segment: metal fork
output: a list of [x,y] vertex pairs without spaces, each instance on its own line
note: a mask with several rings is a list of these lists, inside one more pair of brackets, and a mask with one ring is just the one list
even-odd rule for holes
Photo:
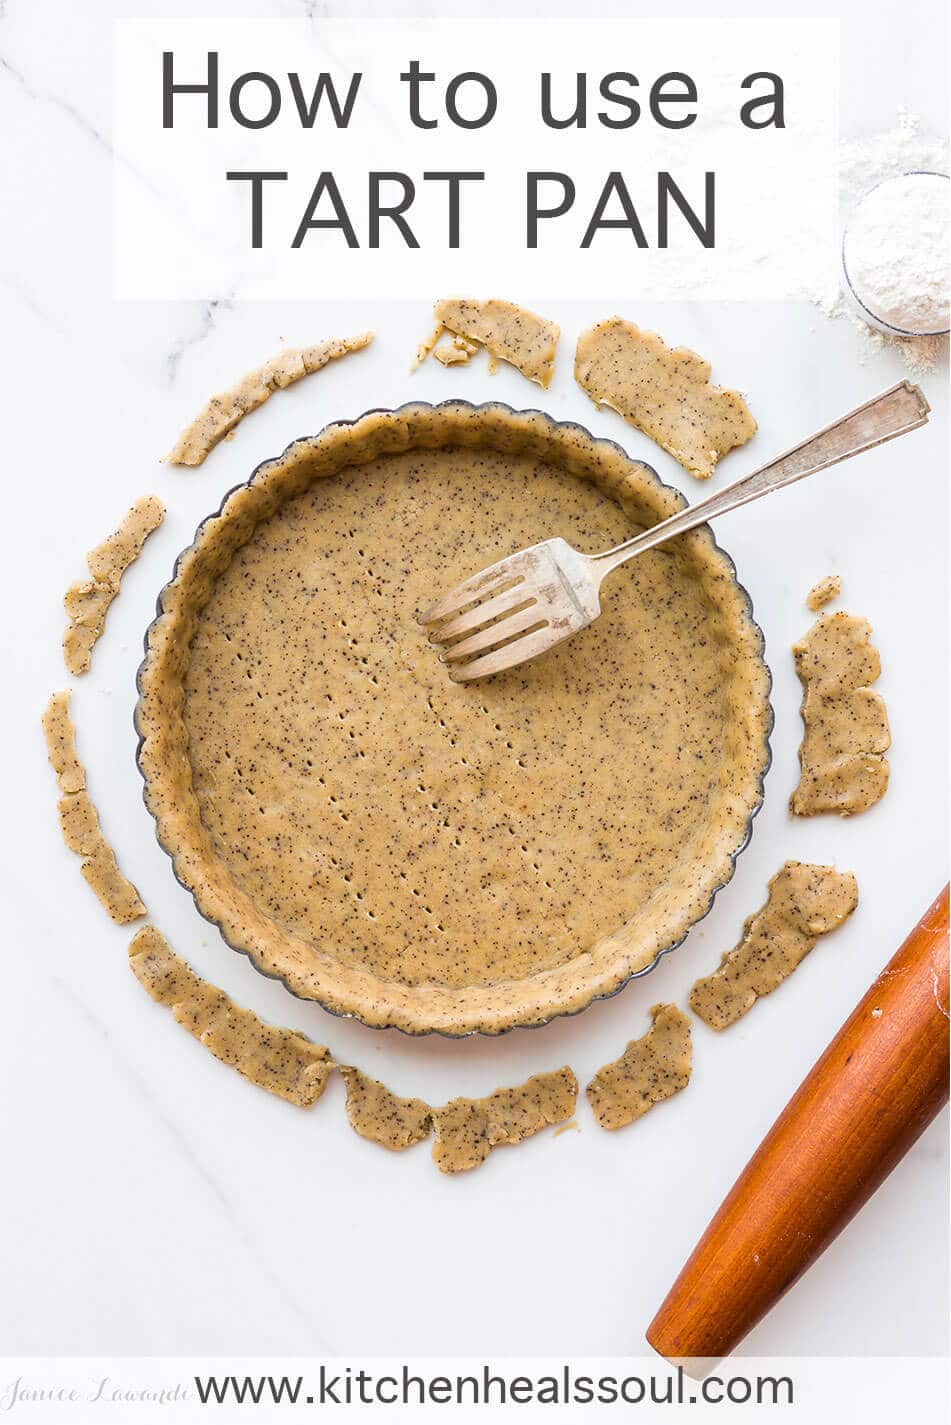
[[417,616],[458,682],[494,674],[533,659],[594,621],[600,615],[599,588],[606,575],[635,556],[718,516],[926,424],[930,407],[919,388],[906,380],[896,384],[757,470],[612,549],[594,556],[583,555],[559,536],[531,546],[497,562],[456,587]]

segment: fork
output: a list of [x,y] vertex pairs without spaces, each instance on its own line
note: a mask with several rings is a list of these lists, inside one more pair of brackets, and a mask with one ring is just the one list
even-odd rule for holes
[[930,407],[919,387],[905,380],[886,390],[765,465],[696,504],[687,507],[614,548],[593,556],[586,556],[557,536],[506,557],[455,587],[417,617],[432,642],[442,648],[442,658],[456,682],[488,676],[531,660],[593,622],[600,614],[599,588],[603,579],[625,562],[714,518],[926,424]]

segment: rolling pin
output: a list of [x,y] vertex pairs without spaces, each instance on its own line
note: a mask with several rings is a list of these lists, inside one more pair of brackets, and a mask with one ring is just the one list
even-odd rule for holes
[[949,890],[944,888],[822,1055],[761,1144],[710,1223],[647,1330],[647,1340],[656,1352],[674,1363],[689,1362],[691,1373],[703,1372],[705,1364],[729,1354],[818,1257],[885,1179],[949,1098]]

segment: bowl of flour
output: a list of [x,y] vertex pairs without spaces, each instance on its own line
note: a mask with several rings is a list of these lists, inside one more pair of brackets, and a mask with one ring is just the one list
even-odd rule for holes
[[864,319],[883,332],[906,337],[936,336],[946,334],[951,326],[951,274],[948,267],[951,248],[951,183],[946,173],[915,171],[888,178],[871,188],[857,204],[845,228],[842,246],[842,261],[846,287]]

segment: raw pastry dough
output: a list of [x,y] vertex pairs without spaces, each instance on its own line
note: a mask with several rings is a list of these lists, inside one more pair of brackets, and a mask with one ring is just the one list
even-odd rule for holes
[[558,532],[578,544],[606,548],[680,507],[680,498],[612,445],[534,413],[448,404],[376,413],[295,444],[231,496],[182,558],[150,633],[137,716],[149,806],[180,876],[229,939],[296,992],[376,1025],[457,1033],[541,1021],[608,991],[684,933],[726,879],[760,794],[770,708],[760,637],[727,558],[702,530],[635,561],[605,592],[602,618],[538,662],[477,685],[453,684],[413,620],[413,611],[501,553]]
[[65,794],[72,794],[82,790],[86,787],[85,771],[78,758],[75,745],[75,729],[69,712],[70,694],[68,690],[53,692],[43,714],[42,721],[49,761],[54,770],[60,790]]
[[80,790],[60,798],[58,809],[63,838],[68,848],[82,858],[81,873],[113,921],[118,924],[127,924],[142,918],[147,911],[136,889],[119,870],[114,851],[102,835],[97,812],[86,791]]
[[349,1066],[340,1066],[339,1071],[346,1082],[347,1096],[346,1107],[350,1124],[359,1135],[393,1151],[400,1151],[428,1138],[432,1127],[432,1109],[418,1098],[403,1098],[394,1094],[380,1082]]
[[[484,301],[461,299],[446,299],[436,302],[434,310],[437,325],[431,337],[419,345],[416,361],[417,366],[430,352],[445,365],[467,362],[479,346],[484,346],[494,360],[503,360],[513,365],[529,379],[547,389],[552,378],[556,351],[560,333],[558,325],[510,302],[494,299]],[[436,346],[444,329],[453,333],[455,340],[444,347]]]
[[669,1098],[687,1086],[691,1075],[692,1061],[690,1023],[686,1014],[673,1004],[655,1004],[650,1011],[652,1026],[643,1037],[630,1041],[620,1058],[598,1070],[587,1087],[586,1093],[600,1127],[613,1131],[634,1122],[656,1104]]
[[500,1089],[482,1099],[457,1098],[441,1108],[434,1109],[431,1116],[436,1135],[432,1157],[443,1173],[463,1172],[481,1165],[493,1147],[520,1142],[549,1125],[564,1122],[573,1116],[577,1097],[577,1081],[571,1069],[565,1065],[559,1070],[534,1076],[519,1087]]
[[712,1028],[722,1030],[741,1018],[759,998],[774,990],[796,969],[820,937],[838,928],[856,908],[859,890],[853,873],[838,873],[833,867],[788,861],[770,881],[767,904],[746,920],[742,942],[722,957],[721,965],[711,975],[696,982],[690,994],[690,1009]]
[[230,1065],[250,1081],[300,1107],[310,1107],[321,1097],[334,1064],[330,1051],[293,1030],[270,1026],[251,1011],[236,1006],[227,995],[195,974],[183,959],[174,953],[160,932],[147,925],[133,939],[129,952],[132,972],[156,1002],[171,1007],[174,1019],[222,1061]]
[[801,778],[790,802],[795,815],[807,816],[830,811],[848,816],[865,810],[885,795],[890,770],[885,755],[891,740],[884,699],[870,687],[880,674],[880,657],[870,640],[872,631],[867,620],[843,612],[822,615],[793,649],[797,673],[804,689],[801,710],[805,731],[799,753]]
[[839,597],[841,592],[841,579],[838,574],[826,575],[816,583],[809,592],[806,598],[806,605],[812,611],[817,612],[828,603]]
[[75,731],[69,712],[69,691],[52,693],[42,720],[48,756],[63,795],[57,805],[62,834],[67,848],[82,857],[81,873],[115,924],[127,924],[144,917],[146,909],[135,888],[119,870],[114,853],[102,834],[97,812],[86,791],[86,776],[75,749]]
[[69,622],[63,638],[64,659],[69,672],[78,675],[88,671],[93,647],[102,633],[109,607],[119,591],[122,576],[138,556],[148,536],[161,525],[166,511],[156,496],[145,496],[136,501],[116,531],[87,555],[87,562],[91,580],[73,583],[68,590],[64,602]]
[[168,457],[169,463],[192,467],[200,465],[211,451],[245,416],[265,403],[274,391],[286,388],[305,376],[316,372],[332,361],[367,347],[373,339],[373,332],[366,332],[353,337],[329,340],[307,348],[285,350],[258,369],[246,374],[237,385],[212,397],[192,424],[183,431]]
[[634,324],[615,317],[595,325],[579,336],[575,361],[575,379],[596,404],[609,407],[668,451],[684,468],[702,480],[711,476],[719,457],[750,439],[757,425],[739,392],[710,384],[711,364],[687,348],[669,348],[657,333],[642,331]]
[[433,349],[433,357],[445,367],[463,364],[468,364],[471,358],[479,349],[477,345],[463,337],[455,336],[450,341],[439,344]]

